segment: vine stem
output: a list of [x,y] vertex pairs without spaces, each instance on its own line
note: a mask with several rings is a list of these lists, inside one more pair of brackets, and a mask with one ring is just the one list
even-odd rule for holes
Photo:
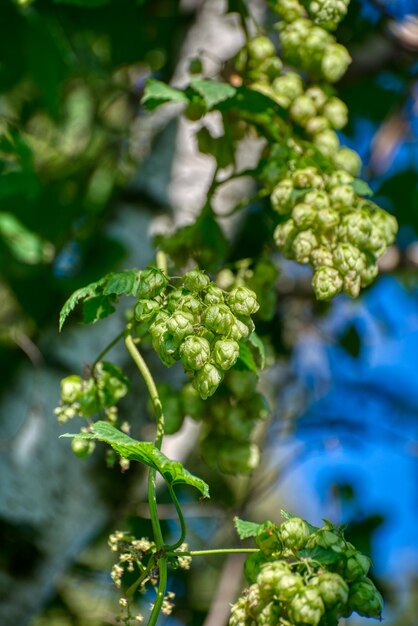
[[125,334],[125,330],[123,330],[107,345],[97,357],[93,363],[91,367],[91,370],[93,373],[96,366],[107,353],[108,352],[112,349],[114,345],[123,338]]
[[[148,474],[148,501],[151,520],[157,553],[161,554],[157,560],[157,564],[159,571],[159,580],[157,593],[155,602],[148,622],[148,626],[155,626],[159,616],[164,599],[167,582],[167,559],[164,547],[164,542],[158,515],[156,492],[156,470],[150,468]],[[131,334],[125,335],[125,343],[126,347],[137,367],[145,383],[152,402],[156,419],[156,435],[154,444],[157,449],[161,449],[162,440],[164,435],[164,416],[157,388],[151,373],[145,361],[137,348]]]
[[257,548],[241,548],[237,549],[214,549],[191,551],[167,551],[166,554],[168,556],[193,556],[220,555],[237,554],[256,553],[261,551]]
[[176,509],[177,514],[179,519],[181,532],[180,537],[176,543],[171,545],[166,545],[166,551],[168,552],[176,550],[184,541],[186,536],[186,525],[184,517],[181,508],[174,490],[171,484],[167,482],[167,486],[172,500]]

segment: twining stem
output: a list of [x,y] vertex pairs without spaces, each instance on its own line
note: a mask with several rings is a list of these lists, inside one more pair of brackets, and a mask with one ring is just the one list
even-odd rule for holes
[[[159,616],[164,599],[167,581],[167,559],[164,548],[164,542],[158,515],[156,492],[156,470],[150,468],[148,474],[148,500],[150,515],[157,554],[162,554],[158,557],[157,564],[159,571],[159,581],[156,599],[148,622],[148,626],[155,626]],[[145,383],[152,402],[156,419],[156,435],[154,444],[160,450],[164,434],[164,416],[157,388],[151,373],[145,361],[137,348],[131,335],[127,334],[125,337],[125,344]]]
[[182,510],[174,490],[171,484],[167,482],[167,486],[171,497],[177,512],[179,520],[181,532],[180,537],[177,542],[171,545],[166,545],[166,551],[173,551],[177,549],[184,541],[186,536],[186,525]]
[[93,363],[91,367],[91,370],[94,374],[94,370],[96,366],[102,359],[111,349],[119,341],[124,337],[125,331],[126,330],[123,330],[107,345],[97,357]]
[[255,553],[260,552],[259,548],[240,548],[238,549],[214,549],[191,551],[167,551],[166,554],[168,556],[174,556],[178,557],[185,556],[195,556],[218,555],[238,554]]
[[129,333],[125,338],[125,343],[126,347],[142,376],[148,391],[153,405],[157,426],[154,444],[158,449],[161,449],[162,439],[164,435],[164,418],[161,401],[152,375],[145,361],[137,348],[131,335]]

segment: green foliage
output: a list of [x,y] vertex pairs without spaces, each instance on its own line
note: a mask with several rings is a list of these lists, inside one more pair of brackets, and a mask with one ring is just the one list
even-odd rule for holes
[[185,484],[195,487],[205,498],[209,497],[209,487],[203,480],[193,475],[184,468],[180,462],[170,460],[153,444],[149,442],[138,442],[133,439],[107,422],[99,421],[92,426],[91,432],[76,434],[66,434],[61,436],[91,440],[92,439],[104,442],[111,446],[121,457],[130,460],[137,461],[159,472],[167,483],[173,486],[177,484]]

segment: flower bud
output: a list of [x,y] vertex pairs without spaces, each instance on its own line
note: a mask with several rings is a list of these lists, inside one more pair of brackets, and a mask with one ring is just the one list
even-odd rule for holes
[[228,370],[234,365],[238,358],[239,354],[239,345],[236,341],[232,340],[218,340],[215,344],[213,350],[213,359],[215,363],[220,369],[224,370]]
[[199,393],[202,399],[206,399],[214,394],[222,380],[223,375],[212,363],[206,363],[196,374],[194,378],[193,384],[195,388]]
[[182,343],[180,346],[180,355],[183,366],[186,370],[199,370],[209,361],[210,355],[210,344],[206,339],[193,335],[189,335]]
[[147,299],[140,299],[136,304],[134,310],[134,315],[136,320],[142,322],[147,321],[151,319],[155,316],[159,309],[159,305],[156,301]]
[[243,286],[237,286],[228,294],[227,299],[228,304],[232,311],[235,315],[248,316],[256,313],[259,308],[255,292],[248,288]]
[[324,267],[319,268],[314,274],[312,283],[316,298],[319,300],[328,300],[340,292],[343,284],[342,278],[337,270],[331,267]]
[[153,298],[160,294],[164,290],[168,283],[168,279],[163,272],[156,268],[151,267],[141,272],[141,273],[136,295],[141,299]]
[[321,63],[321,70],[325,79],[331,83],[336,82],[345,74],[351,62],[351,58],[347,50],[343,45],[336,43],[331,43],[326,48]]
[[290,601],[289,606],[289,612],[292,622],[301,625],[317,626],[321,620],[325,610],[324,604],[318,589],[314,587],[310,587],[306,586],[301,593],[296,594]]
[[304,547],[310,535],[309,525],[302,519],[298,517],[294,517],[281,524],[279,534],[284,547],[293,550],[298,550]]
[[383,601],[382,597],[371,580],[367,578],[358,582],[354,582],[350,589],[349,601],[349,607],[360,615],[362,616],[369,617],[380,618],[383,608]]
[[204,322],[206,327],[216,333],[223,335],[227,335],[233,326],[235,319],[233,314],[228,306],[220,304],[222,305],[212,305],[208,307],[204,315]]
[[291,211],[293,202],[292,201],[292,193],[294,189],[292,179],[283,179],[276,186],[273,190],[271,194],[270,199],[272,207],[275,211],[281,215],[285,215]]
[[183,275],[182,283],[186,289],[194,293],[199,292],[205,289],[209,286],[210,282],[210,278],[202,271],[198,270],[193,270]]
[[167,321],[167,327],[169,331],[174,337],[177,341],[181,341],[184,337],[193,333],[194,316],[186,311],[176,310],[170,317]]
[[61,399],[63,403],[71,404],[77,401],[83,389],[83,382],[80,376],[75,375],[71,375],[61,380]]
[[332,606],[338,604],[346,604],[348,599],[349,590],[348,586],[342,577],[335,573],[327,572],[325,571],[316,577],[310,580],[310,585],[317,586],[323,601],[326,606]]

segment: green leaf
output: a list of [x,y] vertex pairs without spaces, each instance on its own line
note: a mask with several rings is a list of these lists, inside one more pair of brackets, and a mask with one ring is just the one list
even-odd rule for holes
[[83,304],[83,322],[86,324],[92,324],[107,317],[115,311],[115,308],[112,303],[116,300],[114,296],[99,295],[85,300]]
[[54,249],[52,244],[44,241],[35,233],[26,228],[12,213],[0,212],[0,236],[12,255],[19,261],[30,265],[34,265],[46,262],[52,259]]
[[189,100],[183,91],[171,87],[165,83],[152,78],[150,78],[146,81],[145,90],[141,102],[148,110],[152,110],[168,102],[173,102],[188,103]]
[[207,109],[210,110],[218,104],[233,97],[236,93],[236,88],[227,83],[223,83],[211,80],[197,78],[191,81],[190,86],[204,99]]
[[241,540],[251,537],[255,537],[263,530],[265,523],[261,524],[255,523],[250,521],[242,520],[236,516],[233,521],[237,532]]
[[356,180],[352,181],[351,185],[357,194],[361,196],[368,196],[370,197],[374,195],[374,194],[372,190],[368,184],[363,180],[359,179],[354,179]]
[[65,321],[68,316],[81,301],[84,301],[83,312],[84,323],[93,323],[100,319],[106,317],[114,311],[113,303],[117,300],[114,296],[125,295],[136,295],[136,290],[139,283],[141,272],[137,269],[133,269],[120,272],[114,272],[109,274],[97,281],[75,291],[67,300],[61,310],[59,321],[59,329],[61,330]]
[[180,462],[171,460],[167,457],[150,442],[140,442],[133,439],[106,422],[98,421],[92,427],[92,432],[86,433],[66,434],[61,437],[78,437],[102,441],[108,444],[123,458],[139,462],[158,471],[163,477],[167,483],[173,486],[177,484],[186,484],[195,487],[205,497],[209,497],[209,487],[203,480],[195,476],[185,469]]
[[260,361],[260,368],[264,370],[265,364],[265,347],[263,342],[256,332],[252,332],[248,339],[249,343],[255,348],[258,354]]
[[341,557],[341,554],[336,552],[330,548],[324,548],[320,546],[316,546],[312,549],[303,549],[298,551],[297,555],[302,558],[308,558],[314,559],[325,565],[331,565],[339,561]]
[[118,295],[136,295],[136,290],[140,280],[141,272],[136,269],[111,273],[106,278],[106,283],[102,293],[105,295],[115,294]]
[[254,357],[250,349],[246,343],[239,342],[239,355],[237,363],[238,367],[237,369],[246,369],[251,371],[257,373],[257,365],[254,359]]
[[244,563],[244,573],[245,577],[250,584],[252,584],[256,582],[258,574],[259,574],[261,567],[266,561],[264,554],[260,551],[249,555]]
[[210,154],[216,159],[218,166],[222,169],[233,163],[234,163],[234,148],[230,137],[226,134],[220,137],[213,137],[204,125],[196,134],[199,151],[205,154]]

